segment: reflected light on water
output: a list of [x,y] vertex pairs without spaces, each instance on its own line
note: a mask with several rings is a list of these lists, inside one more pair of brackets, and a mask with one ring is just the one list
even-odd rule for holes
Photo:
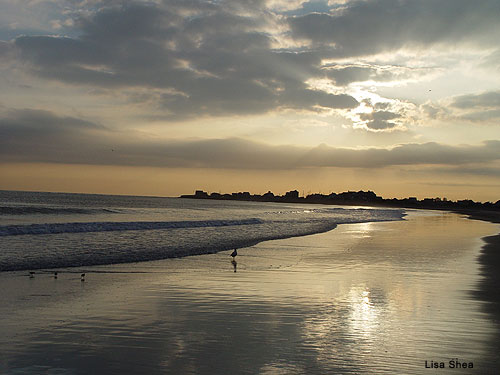
[[352,335],[359,336],[363,338],[369,339],[377,329],[378,325],[378,314],[375,307],[370,300],[370,293],[367,288],[355,287],[351,289],[348,295],[349,300],[348,301],[351,311],[349,321],[349,328],[352,332]]
[[373,223],[369,222],[367,223],[361,223],[356,225],[353,229],[351,233],[355,235],[358,238],[367,238],[371,237],[373,230]]

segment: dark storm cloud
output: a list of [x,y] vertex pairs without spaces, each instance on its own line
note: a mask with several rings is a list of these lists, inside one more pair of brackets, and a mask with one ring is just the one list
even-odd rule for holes
[[372,0],[368,1],[351,1],[339,10],[329,14],[314,13],[288,19],[295,38],[308,40],[316,44],[331,44],[335,46],[335,55],[340,56],[352,56],[365,55],[402,48],[408,46],[426,46],[443,42],[471,42],[485,45],[496,46],[499,34],[498,21],[500,17],[500,2],[493,0],[470,1],[466,0]]
[[[390,149],[379,148],[359,149],[336,148],[323,145],[313,148],[294,146],[275,146],[236,138],[218,139],[194,139],[175,140],[169,139],[152,141],[148,138],[142,138],[136,134],[124,134],[112,131],[98,124],[71,117],[61,117],[48,112],[36,110],[2,111],[0,119],[0,155],[4,161],[46,162],[59,163],[77,163],[103,165],[152,166],[161,167],[194,167],[248,169],[289,169],[305,167],[346,167],[373,168],[397,165],[447,165],[456,166],[500,160],[500,141],[488,141],[476,146],[463,145],[459,146],[449,146],[436,143],[412,144],[403,144]],[[385,119],[394,115],[380,114]]]
[[[71,84],[97,86],[105,89],[132,88],[155,88],[148,100],[165,111],[165,116],[180,119],[204,114],[217,115],[260,113],[279,108],[294,108],[312,110],[317,106],[327,108],[354,108],[359,104],[352,96],[336,95],[310,89],[305,82],[312,77],[321,76],[321,56],[317,53],[272,49],[273,37],[264,29],[269,26],[265,11],[259,12],[259,7],[237,2],[172,1],[158,3],[125,2],[120,5],[102,7],[88,14],[80,14],[73,20],[80,37],[38,36],[20,36],[13,42],[20,60],[38,76]],[[137,100],[145,96],[131,96]],[[158,96],[158,90],[164,93]]]

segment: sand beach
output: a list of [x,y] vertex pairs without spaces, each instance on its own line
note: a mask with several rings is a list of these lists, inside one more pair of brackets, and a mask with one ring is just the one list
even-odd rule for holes
[[[3,302],[0,307],[0,373],[11,374],[161,374],[237,374],[301,374],[305,373],[428,374],[431,363],[445,363],[438,373],[494,373],[498,366],[498,295],[491,275],[498,265],[498,235],[498,225],[444,212],[410,211],[405,221],[340,225],[334,230],[320,234],[265,242],[238,250],[236,273],[229,252],[129,264],[60,269],[56,280],[51,270],[39,270],[32,279],[26,271],[0,272]],[[474,365],[472,369],[449,368],[451,361]],[[83,283],[80,278],[81,272],[87,274]]]

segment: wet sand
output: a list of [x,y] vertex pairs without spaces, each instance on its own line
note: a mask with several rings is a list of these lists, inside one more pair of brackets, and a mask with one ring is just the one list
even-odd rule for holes
[[[480,265],[481,278],[477,285],[477,289],[473,291],[474,297],[481,301],[485,302],[483,306],[483,310],[488,313],[489,317],[495,326],[495,334],[491,341],[490,346],[494,352],[500,353],[500,233],[496,235],[483,238],[484,244],[478,259]],[[488,221],[494,223],[500,223],[500,212],[492,211],[462,211],[461,213],[465,214],[471,219]],[[500,369],[500,354],[496,354],[496,360]]]
[[[342,225],[330,232],[310,236],[265,242],[249,248],[238,250],[236,273],[229,252],[152,262],[60,270],[56,280],[50,272],[37,272],[31,280],[25,272],[0,273],[2,301],[0,308],[0,374],[112,374],[160,373],[185,374],[238,373],[246,374],[359,373],[365,374],[496,373],[499,333],[498,318],[498,283],[488,276],[498,269],[498,236],[488,237],[489,244],[482,249],[482,237],[498,233],[498,225],[446,213],[412,211],[407,221]],[[454,358],[473,363],[474,369],[425,369],[425,361],[448,362]],[[80,281],[81,272],[86,272],[85,282]]]
[[[485,306],[485,310],[492,314],[492,320],[500,323],[500,233],[495,235],[483,238],[484,244],[478,259],[481,265],[481,279],[478,288],[474,293],[478,299],[487,302]],[[466,215],[469,219],[476,220],[481,220],[493,223],[500,223],[500,212],[496,211],[466,210],[457,210],[458,213]]]
[[491,236],[483,238],[485,245],[483,246],[479,260],[481,264],[481,272],[482,278],[479,284],[479,288],[476,292],[477,297],[487,302],[486,309],[489,312],[494,315],[494,320],[498,323],[500,323],[500,243],[500,233],[499,235]]

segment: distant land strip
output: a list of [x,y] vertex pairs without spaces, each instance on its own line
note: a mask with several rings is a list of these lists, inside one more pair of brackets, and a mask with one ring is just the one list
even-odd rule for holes
[[349,205],[376,206],[406,208],[430,209],[453,210],[459,211],[464,210],[477,210],[500,211],[500,199],[494,203],[490,202],[478,202],[468,199],[455,201],[444,198],[426,198],[419,200],[415,197],[385,199],[377,195],[372,191],[351,191],[339,193],[331,193],[327,195],[316,193],[305,196],[299,196],[299,192],[296,190],[289,191],[283,195],[275,195],[270,191],[262,195],[245,192],[239,192],[228,194],[222,194],[214,192],[210,194],[202,190],[196,190],[194,194],[190,195],[181,195],[180,198],[202,199],[225,200],[266,202],[289,203],[307,203],[316,204]]

